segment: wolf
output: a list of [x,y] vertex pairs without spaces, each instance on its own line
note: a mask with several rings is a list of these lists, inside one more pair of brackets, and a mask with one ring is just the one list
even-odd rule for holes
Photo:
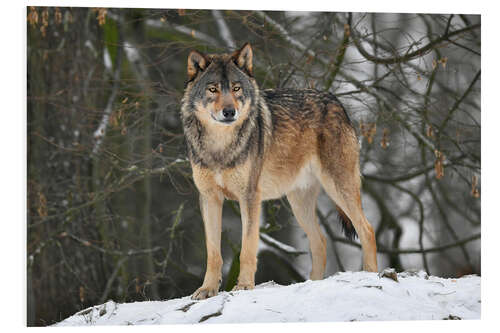
[[221,226],[223,201],[227,199],[239,201],[242,224],[242,240],[238,281],[233,290],[254,289],[257,258],[261,202],[286,196],[296,219],[308,236],[312,259],[311,280],[323,279],[326,263],[326,239],[319,226],[316,214],[316,201],[322,187],[336,206],[346,235],[351,238],[358,235],[362,246],[363,270],[377,272],[376,244],[373,229],[363,213],[360,193],[359,144],[354,128],[343,106],[333,94],[309,89],[302,90],[280,89],[260,90],[253,75],[253,53],[251,44],[247,43],[233,53],[221,54],[205,54],[194,50],[189,53],[187,61],[187,79],[180,112],[194,182],[199,192],[199,200],[206,238],[207,262],[203,285],[192,294],[192,299],[203,299],[217,295],[221,281]]

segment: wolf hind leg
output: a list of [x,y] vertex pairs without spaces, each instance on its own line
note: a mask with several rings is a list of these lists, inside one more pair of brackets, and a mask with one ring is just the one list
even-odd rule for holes
[[359,237],[362,246],[363,258],[363,270],[374,272],[378,271],[377,263],[375,235],[373,228],[366,218],[362,208],[360,186],[359,168],[343,169],[342,176],[334,178],[331,173],[323,171],[321,178],[322,185],[328,195],[338,207],[350,221],[346,221],[346,223],[351,223]]
[[316,181],[316,183],[305,189],[299,188],[287,194],[287,197],[295,217],[307,236],[309,241],[311,251],[312,263],[312,269],[310,275],[310,280],[318,280],[323,279],[326,265],[326,239],[322,232],[318,223],[316,212],[316,206],[317,198],[321,189],[320,183]]

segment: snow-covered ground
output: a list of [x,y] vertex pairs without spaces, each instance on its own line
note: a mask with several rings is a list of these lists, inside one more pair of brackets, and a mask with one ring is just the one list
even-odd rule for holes
[[111,325],[184,324],[193,323],[242,323],[356,321],[405,320],[480,319],[481,313],[480,276],[468,276],[457,279],[446,279],[427,275],[422,272],[405,272],[397,274],[397,281],[374,273],[362,272],[343,272],[320,281],[308,281],[287,286],[283,286],[270,282],[259,285],[252,291],[222,292],[215,297],[200,301],[192,301],[189,296],[178,299],[120,304],[110,301],[104,304],[83,310],[55,325],[56,326]]

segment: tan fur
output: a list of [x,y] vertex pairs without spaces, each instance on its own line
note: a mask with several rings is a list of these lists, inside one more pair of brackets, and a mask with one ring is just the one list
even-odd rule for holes
[[[363,252],[363,268],[368,271],[377,271],[376,247],[374,233],[362,210],[360,191],[359,149],[355,132],[340,104],[318,93],[304,93],[303,110],[289,109],[295,107],[293,96],[282,94],[279,100],[268,99],[268,105],[261,97],[258,101],[262,116],[259,125],[253,117],[251,126],[262,129],[263,141],[259,147],[256,143],[249,146],[247,157],[230,167],[219,165],[215,156],[220,153],[234,154],[235,142],[247,142],[251,133],[244,133],[238,138],[237,128],[252,116],[249,103],[241,104],[230,93],[216,98],[212,104],[195,103],[195,115],[204,130],[203,139],[197,139],[194,132],[185,132],[193,149],[205,149],[197,152],[203,159],[199,162],[191,160],[194,181],[200,193],[200,205],[205,226],[207,253],[207,268],[203,284],[193,295],[193,299],[203,299],[217,294],[221,277],[222,257],[220,251],[220,242],[222,203],[224,199],[237,200],[240,205],[242,224],[242,246],[240,258],[240,272],[236,289],[252,289],[255,283],[254,278],[257,265],[257,253],[259,234],[259,220],[262,201],[287,196],[295,216],[309,239],[312,256],[311,279],[323,279],[326,263],[326,240],[318,224],[316,213],[316,199],[322,187],[352,224],[359,236]],[[240,113],[239,118],[229,126],[215,121],[209,114],[218,110],[228,103],[236,106]],[[248,59],[252,58],[251,48],[245,47],[234,55],[237,65],[248,70]],[[184,117],[188,117],[187,100],[194,83],[187,87],[182,110]],[[259,92],[255,81],[251,79],[257,96]]]

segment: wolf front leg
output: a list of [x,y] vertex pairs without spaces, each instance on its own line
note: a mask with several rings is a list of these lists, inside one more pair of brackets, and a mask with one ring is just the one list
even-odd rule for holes
[[197,300],[205,299],[217,295],[221,281],[222,256],[221,255],[221,229],[222,211],[223,197],[213,193],[206,193],[204,194],[200,194],[200,206],[204,224],[207,254],[207,262],[206,271],[203,283],[199,289],[195,291],[191,298]]
[[242,246],[240,256],[240,271],[237,284],[232,290],[246,290],[253,289],[255,285],[255,275],[257,267],[257,253],[259,237],[260,217],[261,202],[259,193],[252,193],[242,200],[240,200],[240,205],[242,221]]

